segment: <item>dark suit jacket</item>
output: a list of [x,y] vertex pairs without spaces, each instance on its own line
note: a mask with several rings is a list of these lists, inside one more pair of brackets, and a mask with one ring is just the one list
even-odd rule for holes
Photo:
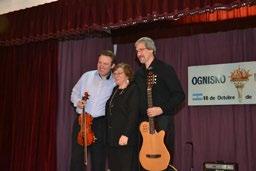
[[139,114],[138,109],[138,101],[139,103],[138,92],[137,88],[134,83],[130,83],[127,88],[123,89],[119,89],[116,87],[114,88],[111,96],[107,102],[106,104],[107,126],[107,141],[110,146],[118,146],[119,139],[121,135],[124,135],[128,137],[128,145],[135,145],[137,141],[138,129],[138,118]]
[[163,114],[155,118],[156,124],[158,127],[158,129],[169,130],[171,125],[173,128],[173,115],[176,111],[177,106],[181,104],[185,97],[182,87],[178,78],[173,68],[169,65],[157,59],[154,59],[150,66],[148,70],[143,66],[136,72],[135,76],[135,80],[137,87],[138,85],[140,100],[139,107],[140,112],[141,120],[146,120],[148,119],[146,111],[148,107],[147,100],[147,75],[149,71],[154,73],[156,75],[156,79],[155,83],[152,88],[152,100],[153,106],[158,106],[163,110]]

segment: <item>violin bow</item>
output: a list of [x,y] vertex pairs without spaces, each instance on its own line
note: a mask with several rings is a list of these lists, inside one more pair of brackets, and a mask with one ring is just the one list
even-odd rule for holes
[[[84,145],[84,163],[86,167],[87,165],[88,157],[87,153],[88,155],[87,144],[87,134],[85,130],[85,129],[87,125],[86,124],[86,118],[85,114],[86,114],[85,110],[85,106],[83,107],[82,118],[82,127],[83,131]],[[89,96],[88,92],[85,92],[83,97],[82,99],[86,101],[87,100]]]

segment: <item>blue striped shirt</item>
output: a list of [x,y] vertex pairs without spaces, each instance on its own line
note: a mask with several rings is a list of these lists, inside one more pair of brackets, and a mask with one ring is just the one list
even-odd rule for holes
[[85,111],[91,114],[94,118],[102,116],[106,115],[105,114],[105,108],[106,102],[109,98],[115,85],[112,75],[107,79],[101,78],[97,70],[92,70],[94,71],[89,71],[83,74],[72,90],[71,97],[71,101],[76,108],[76,112],[81,115],[82,111],[83,110],[77,107],[77,103],[81,100],[85,92],[88,92],[89,96],[89,98],[86,103],[85,107]]

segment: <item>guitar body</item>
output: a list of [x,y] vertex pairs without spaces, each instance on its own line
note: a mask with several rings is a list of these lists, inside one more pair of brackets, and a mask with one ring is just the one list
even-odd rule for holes
[[140,125],[140,131],[142,135],[143,139],[143,141],[141,149],[139,155],[139,159],[141,164],[144,169],[151,171],[161,171],[167,168],[170,160],[170,155],[164,143],[164,140],[165,132],[162,130],[158,132],[155,131],[152,135],[150,132],[150,127],[149,122],[142,122]]

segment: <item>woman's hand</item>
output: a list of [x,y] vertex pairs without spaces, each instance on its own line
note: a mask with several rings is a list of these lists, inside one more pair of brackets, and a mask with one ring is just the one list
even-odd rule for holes
[[128,137],[124,135],[120,135],[122,136],[119,138],[119,145],[123,146],[126,145],[127,145],[128,141]]

